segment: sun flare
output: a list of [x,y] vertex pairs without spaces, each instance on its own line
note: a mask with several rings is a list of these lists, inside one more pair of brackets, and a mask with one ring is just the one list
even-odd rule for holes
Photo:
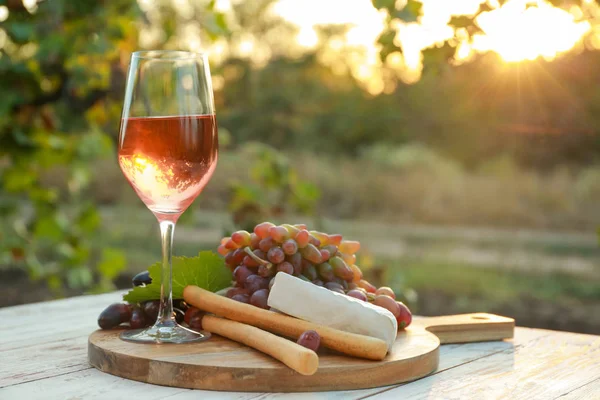
[[[505,62],[517,62],[539,58],[550,60],[572,49],[593,29],[589,21],[580,21],[585,7],[598,7],[588,1],[579,6],[573,6],[568,10],[555,7],[546,0],[509,0],[501,6],[497,1],[486,1],[493,9],[480,14],[474,21],[482,32],[474,35],[470,38],[461,37],[448,23],[453,16],[474,15],[485,0],[422,0],[422,13],[417,22],[406,23],[396,20],[398,32],[394,42],[403,49],[401,57],[389,57],[387,63],[398,70],[399,77],[409,83],[419,79],[422,67],[422,51],[427,48],[441,45],[444,41],[453,40],[457,46],[456,62],[468,61],[475,53],[496,52]],[[380,72],[381,64],[377,56],[377,39],[385,25],[385,16],[373,7],[370,0],[329,0],[325,2],[314,0],[299,2],[292,0],[279,0],[274,8],[275,13],[299,27],[297,43],[307,48],[313,48],[318,44],[314,29],[318,25],[330,23],[351,25],[346,38],[346,45],[364,47],[365,57],[361,60],[354,60],[353,74],[368,86],[372,80],[381,80]],[[341,48],[331,50],[340,53]],[[381,89],[383,85],[372,85]]]
[[485,34],[475,36],[473,42],[473,49],[477,51],[496,51],[505,61],[514,62],[526,60],[533,60],[539,57],[550,59],[573,48],[591,28],[589,22],[576,22],[574,15],[564,10],[554,7],[550,4],[540,0],[534,7],[527,7],[527,1],[513,0],[500,8],[480,15],[476,21]]

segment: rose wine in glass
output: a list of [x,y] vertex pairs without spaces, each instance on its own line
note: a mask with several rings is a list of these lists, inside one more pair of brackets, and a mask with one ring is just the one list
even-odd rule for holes
[[137,342],[166,343],[183,343],[200,341],[209,337],[209,333],[192,331],[177,324],[173,315],[172,296],[172,267],[171,262],[173,235],[176,222],[181,215],[201,192],[212,176],[217,162],[218,147],[217,130],[210,74],[207,58],[201,54],[178,51],[145,51],[133,53],[130,64],[120,131],[118,155],[119,164],[126,178],[140,198],[156,217],[160,225],[163,257],[160,308],[157,320],[151,328],[125,331],[120,335],[122,339]]

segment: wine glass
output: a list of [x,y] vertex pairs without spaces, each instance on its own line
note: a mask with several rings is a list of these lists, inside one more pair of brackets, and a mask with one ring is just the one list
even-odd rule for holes
[[141,51],[132,53],[127,81],[118,147],[119,164],[125,176],[139,197],[156,217],[160,226],[162,245],[162,275],[160,304],[158,317],[152,328],[123,331],[120,337],[127,341],[161,343],[183,343],[200,341],[208,338],[211,334],[194,332],[177,324],[173,315],[172,294],[172,267],[171,262],[173,235],[177,220],[199,194],[211,178],[216,167],[218,150],[217,129],[210,72],[207,57],[203,54],[181,51]]

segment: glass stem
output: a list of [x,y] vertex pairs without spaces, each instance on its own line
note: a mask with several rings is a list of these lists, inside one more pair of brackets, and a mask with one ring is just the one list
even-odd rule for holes
[[176,322],[173,313],[172,288],[172,252],[174,231],[176,225],[175,221],[164,219],[159,219],[162,245],[162,271],[161,276],[162,280],[161,287],[161,297],[158,317],[155,326],[175,326]]

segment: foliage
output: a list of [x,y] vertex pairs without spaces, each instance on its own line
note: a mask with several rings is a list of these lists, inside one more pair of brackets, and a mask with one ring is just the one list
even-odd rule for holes
[[229,209],[232,214],[234,224],[239,228],[252,231],[255,225],[263,221],[279,217],[286,214],[295,213],[302,215],[314,215],[316,204],[320,195],[318,189],[310,182],[301,180],[285,155],[266,145],[255,143],[249,143],[244,147],[244,151],[250,154],[250,159],[254,160],[249,171],[249,179],[243,180],[232,180],[231,185],[231,198],[229,204]]
[[[371,0],[374,7],[386,13],[386,27],[379,37],[378,42],[380,46],[380,57],[384,62],[391,53],[402,53],[402,49],[395,41],[401,23],[408,23],[417,22],[422,15],[422,0],[397,1],[393,0]],[[436,67],[454,57],[458,45],[461,41],[459,37],[466,34],[468,43],[472,41],[473,35],[482,32],[475,19],[481,14],[493,10],[489,1],[481,1],[478,10],[471,15],[453,15],[447,25],[454,29],[455,35],[447,40],[440,46],[431,47],[426,50],[428,54],[425,58],[426,67],[431,66]],[[568,10],[572,6],[587,3],[581,0],[546,0],[554,6]],[[582,18],[594,23],[596,22],[595,12],[590,12],[588,16],[584,14]],[[499,7],[511,0],[500,0],[495,2]],[[536,1],[527,2],[526,7],[537,7]],[[596,0],[596,4],[600,4],[600,0]]]
[[[229,269],[225,267],[223,258],[211,251],[203,251],[194,257],[173,257],[172,264],[173,299],[183,299],[183,289],[189,285],[195,285],[204,289],[215,292],[224,288],[230,285],[232,277]],[[160,299],[162,276],[162,262],[157,262],[148,268],[152,282],[148,285],[135,287],[122,297],[124,300],[130,303],[139,303],[150,300],[155,300]]]
[[[13,263],[25,265],[33,279],[45,278],[52,289],[60,291],[65,280],[70,288],[82,289],[92,286],[96,278],[89,266],[94,254],[93,236],[101,222],[94,204],[85,198],[84,192],[92,176],[89,166],[95,158],[112,154],[112,143],[104,132],[106,124],[118,118],[119,107],[113,92],[123,84],[121,57],[135,46],[136,32],[130,21],[137,13],[135,2],[124,0],[105,2],[56,0],[43,2],[28,10],[20,2],[8,1],[9,18],[0,25],[6,37],[0,60],[0,83],[3,88],[0,101],[0,164],[1,214],[5,221],[0,250],[5,258],[12,258]],[[114,249],[105,249],[95,272],[105,277],[101,282],[106,286],[124,265],[123,255]],[[43,183],[45,171],[61,170],[67,184],[65,192]]]
[[[93,288],[98,291],[112,287],[112,281],[125,266],[125,256],[115,248],[98,249],[96,242],[101,219],[93,199],[89,199],[86,190],[93,177],[92,165],[95,158],[113,156],[114,146],[110,136],[115,137],[120,113],[128,54],[138,47],[138,27],[149,23],[148,16],[139,9],[136,0],[82,1],[61,0],[26,2],[5,0],[0,3],[8,12],[8,17],[0,25],[0,84],[3,89],[0,95],[0,215],[3,222],[0,232],[0,263],[25,267],[33,279],[45,279],[52,290],[59,295],[65,285],[76,290]],[[215,37],[224,34],[225,27],[222,14],[211,12],[215,2],[201,7],[205,21],[211,19],[214,23],[204,31]],[[162,41],[154,46],[163,47],[172,35],[168,25],[179,20],[174,17],[168,21],[161,20]]]

